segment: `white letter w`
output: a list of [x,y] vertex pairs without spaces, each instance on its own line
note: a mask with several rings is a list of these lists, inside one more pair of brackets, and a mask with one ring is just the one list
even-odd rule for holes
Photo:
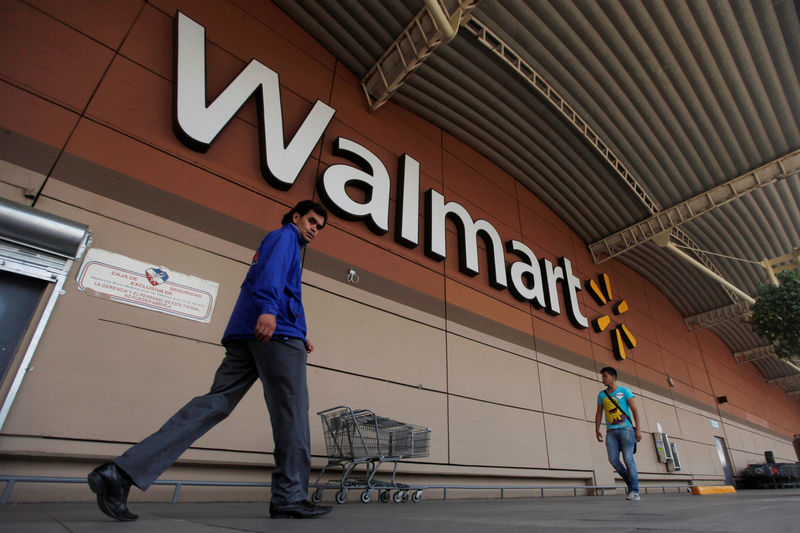
[[258,106],[261,170],[267,181],[277,188],[285,190],[291,187],[336,111],[318,99],[288,146],[284,146],[284,138],[279,79],[277,73],[253,59],[210,105],[206,106],[205,51],[205,28],[178,11],[176,20],[175,111],[174,130],[180,141],[195,151],[206,152],[216,137],[251,96],[255,95]]

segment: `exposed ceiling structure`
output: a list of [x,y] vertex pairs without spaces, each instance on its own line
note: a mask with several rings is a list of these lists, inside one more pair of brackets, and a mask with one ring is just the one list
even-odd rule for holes
[[739,363],[753,362],[769,383],[778,384],[791,395],[800,389],[800,365],[774,358],[774,351],[742,319],[761,285],[770,280],[763,261],[773,259],[796,269],[800,234],[800,0],[393,0],[279,0],[275,1],[363,81],[366,105],[376,108],[388,99],[436,124],[493,161],[535,193],[584,240],[598,263],[613,257],[632,268],[661,289],[684,316],[689,329],[709,327],[730,347]]

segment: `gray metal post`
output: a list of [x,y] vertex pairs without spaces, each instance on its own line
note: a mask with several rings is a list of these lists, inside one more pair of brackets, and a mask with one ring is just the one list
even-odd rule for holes
[[182,485],[183,484],[177,483],[176,482],[175,488],[173,494],[172,503],[174,504],[178,503],[179,498]]
[[15,480],[11,480],[7,481],[5,489],[0,500],[0,504],[6,504],[9,498],[15,484]]

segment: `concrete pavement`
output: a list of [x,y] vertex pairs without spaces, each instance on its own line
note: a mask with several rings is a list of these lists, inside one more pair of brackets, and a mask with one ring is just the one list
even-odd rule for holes
[[403,533],[546,532],[592,531],[637,532],[705,532],[736,533],[800,532],[800,489],[742,491],[732,494],[697,496],[686,494],[650,494],[638,502],[627,502],[622,495],[493,500],[424,500],[420,503],[390,504],[349,502],[335,507],[331,514],[316,520],[268,520],[268,505],[261,503],[131,503],[131,509],[140,515],[140,520],[130,523],[117,523],[104,516],[91,503],[0,504],[0,531],[7,533],[33,532],[38,533],[159,532],[178,533],[271,532],[399,532]]

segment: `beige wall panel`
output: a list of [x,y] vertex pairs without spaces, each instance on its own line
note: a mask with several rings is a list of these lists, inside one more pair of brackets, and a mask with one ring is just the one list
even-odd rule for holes
[[447,322],[447,330],[452,333],[511,353],[517,354],[530,359],[537,360],[537,353],[534,349],[523,346],[463,325],[451,320]]
[[749,451],[759,452],[759,451],[763,453],[764,451],[769,450],[773,452],[777,457],[778,453],[775,453],[774,440],[758,432],[754,433],[756,444],[756,448]]
[[447,402],[445,394],[433,392],[318,368],[309,368],[308,376],[310,397],[310,410],[312,445],[312,454],[326,456],[321,420],[316,413],[323,410],[343,405],[355,409],[370,409],[378,415],[394,419],[404,423],[431,428],[430,457],[422,461],[444,463],[448,462]]
[[450,397],[450,462],[467,465],[486,465],[543,468],[548,468],[547,451],[543,427],[543,417],[541,413],[496,405],[458,397]]
[[[42,207],[46,210],[89,224],[94,240],[93,246],[220,283],[217,303],[209,325],[90,296],[79,291],[75,279],[76,265],[55,308],[33,360],[34,371],[27,374],[6,426],[18,433],[135,442],[156,429],[178,408],[194,396],[206,393],[225,350],[218,344],[247,266],[212,253],[52,200],[44,199]],[[261,392],[251,392],[231,419],[205,437],[203,445],[211,447],[257,450],[271,449],[271,439],[265,439],[267,423]],[[139,222],[153,224],[155,217],[145,214]],[[127,209],[127,215],[133,216],[135,210]]]
[[749,435],[752,443],[753,443],[751,447],[745,449],[748,451],[752,451],[757,452],[762,451],[768,449],[766,439],[758,432],[745,429],[744,431]]
[[32,205],[33,200],[25,197],[25,189],[12,185],[0,181],[0,197],[21,204],[29,206]]
[[641,429],[644,432],[654,432],[657,430],[655,422],[652,421],[648,415],[648,398],[642,395],[641,392],[634,392],[636,405],[639,413]]
[[45,179],[45,175],[0,159],[0,197],[6,198],[10,200],[30,206],[32,203],[32,197],[27,197],[24,195],[36,195]]
[[[764,433],[725,419],[725,434],[727,446],[731,450],[735,450],[747,453],[754,453],[762,458],[757,462],[764,462],[764,451],[773,451],[776,457],[776,461],[781,460],[791,462],[797,461],[793,446],[789,440],[783,441]],[[723,435],[720,431],[719,435]]]
[[726,427],[726,433],[729,437],[728,444],[729,448],[744,452],[753,453],[761,457],[760,462],[764,462],[764,451],[773,451],[778,462],[780,456],[791,462],[796,461],[795,453],[791,444],[787,442],[782,442],[770,436],[765,435],[749,428],[727,424]]
[[[137,441],[156,429],[176,410],[193,397],[208,391],[215,371],[223,356],[221,346],[154,332],[117,323],[82,317],[76,311],[70,319],[54,316],[33,360],[34,370],[28,373],[4,429],[13,433],[118,441]],[[108,305],[117,305],[97,299],[87,298]]]
[[[584,378],[579,378],[581,392],[584,410],[584,416],[587,421],[594,422],[597,406],[597,396],[602,389],[604,388],[602,384],[590,379]],[[603,417],[601,415],[601,427],[604,423]]]
[[583,377],[591,381],[595,381],[599,385],[599,375],[594,369],[594,361],[587,357],[584,361],[588,367],[581,366],[578,364],[573,364],[566,360],[555,357],[539,351],[536,357],[540,363],[552,366]]
[[[336,294],[341,297],[415,321],[425,324],[431,327],[444,330],[445,326],[445,319],[393,300],[359,289],[356,285],[333,279],[306,269],[303,274],[303,280],[305,284]],[[310,322],[313,309],[307,309],[307,314]],[[342,280],[346,279],[347,272],[342,272]]]
[[584,378],[578,376],[547,365],[540,364],[539,375],[541,387],[543,408],[544,412],[581,419],[585,418],[585,411],[580,381]]
[[[56,305],[56,313],[70,315],[70,321],[75,319],[76,309],[80,309],[83,320],[95,318],[124,323],[149,330],[166,333],[213,343],[219,343],[238,295],[240,286],[249,265],[234,261],[181,242],[163,237],[111,219],[51,201],[46,210],[89,225],[94,241],[92,247],[123,255],[131,258],[218,283],[219,287],[211,322],[207,324],[114,302],[93,314],[89,307],[106,300],[87,295],[78,289],[76,279],[77,267],[64,285],[67,293]],[[48,336],[56,315],[45,330]]]
[[644,413],[646,421],[643,425],[646,431],[655,431],[659,422],[663,430],[669,437],[682,438],[682,433],[678,420],[675,407],[672,405],[653,400],[647,397],[637,396],[637,406],[640,406]]
[[304,305],[308,311],[309,337],[316,347],[312,357],[314,364],[364,375],[403,383],[422,388],[446,391],[445,335],[442,331],[414,321],[405,319],[309,286],[303,288]]
[[731,458],[733,470],[735,475],[741,475],[748,465],[753,464],[762,464],[765,462],[763,454],[759,454],[734,450],[729,450],[729,454]]
[[673,403],[673,400],[671,396],[667,396],[645,389],[638,387],[629,386],[627,383],[622,385],[629,388],[633,392],[636,397],[642,396],[646,398],[664,403]]
[[712,427],[709,419],[705,417],[677,408],[676,412],[683,436],[689,440],[706,444],[714,444],[714,433],[715,429]]
[[759,449],[763,451],[772,451],[776,457],[776,461],[778,461],[778,457],[785,456],[784,447],[780,442],[773,437],[761,434],[758,434],[760,438],[757,443],[760,446],[754,451],[759,451]]
[[449,393],[509,405],[536,410],[541,410],[538,369],[535,361],[507,352],[449,333],[447,339],[448,360],[447,365]]
[[[74,205],[115,221],[134,226],[143,230],[170,238],[185,244],[202,250],[206,250],[249,266],[254,250],[231,242],[173,221],[155,215],[60,181],[51,177],[47,182],[42,196],[37,203],[37,208],[44,209],[67,216],[80,216],[81,211],[65,205],[61,201]],[[101,228],[89,227],[94,234]]]
[[[763,435],[761,443],[762,446],[761,451],[772,451],[776,457],[776,461],[780,462],[779,458],[790,458],[791,463],[797,459],[794,459],[795,455],[792,446],[791,451],[787,445],[779,441],[775,438],[771,436]],[[759,451],[757,448],[755,451]]]
[[718,431],[717,435],[724,436],[728,450],[755,450],[755,443],[751,433],[746,431],[735,425],[731,424],[727,421],[724,421],[724,435],[722,432],[722,426]]
[[782,443],[777,441],[773,441],[773,445],[776,459],[785,462],[796,462],[800,461],[796,453],[793,445],[789,443]]
[[676,439],[673,441],[676,445],[682,465],[682,469],[681,473],[689,473],[695,476],[724,476],[715,446],[708,445]]
[[592,442],[597,442],[594,436],[594,426],[584,421],[545,413],[544,418],[549,462],[551,468],[571,469],[590,469],[594,466],[592,462]]

